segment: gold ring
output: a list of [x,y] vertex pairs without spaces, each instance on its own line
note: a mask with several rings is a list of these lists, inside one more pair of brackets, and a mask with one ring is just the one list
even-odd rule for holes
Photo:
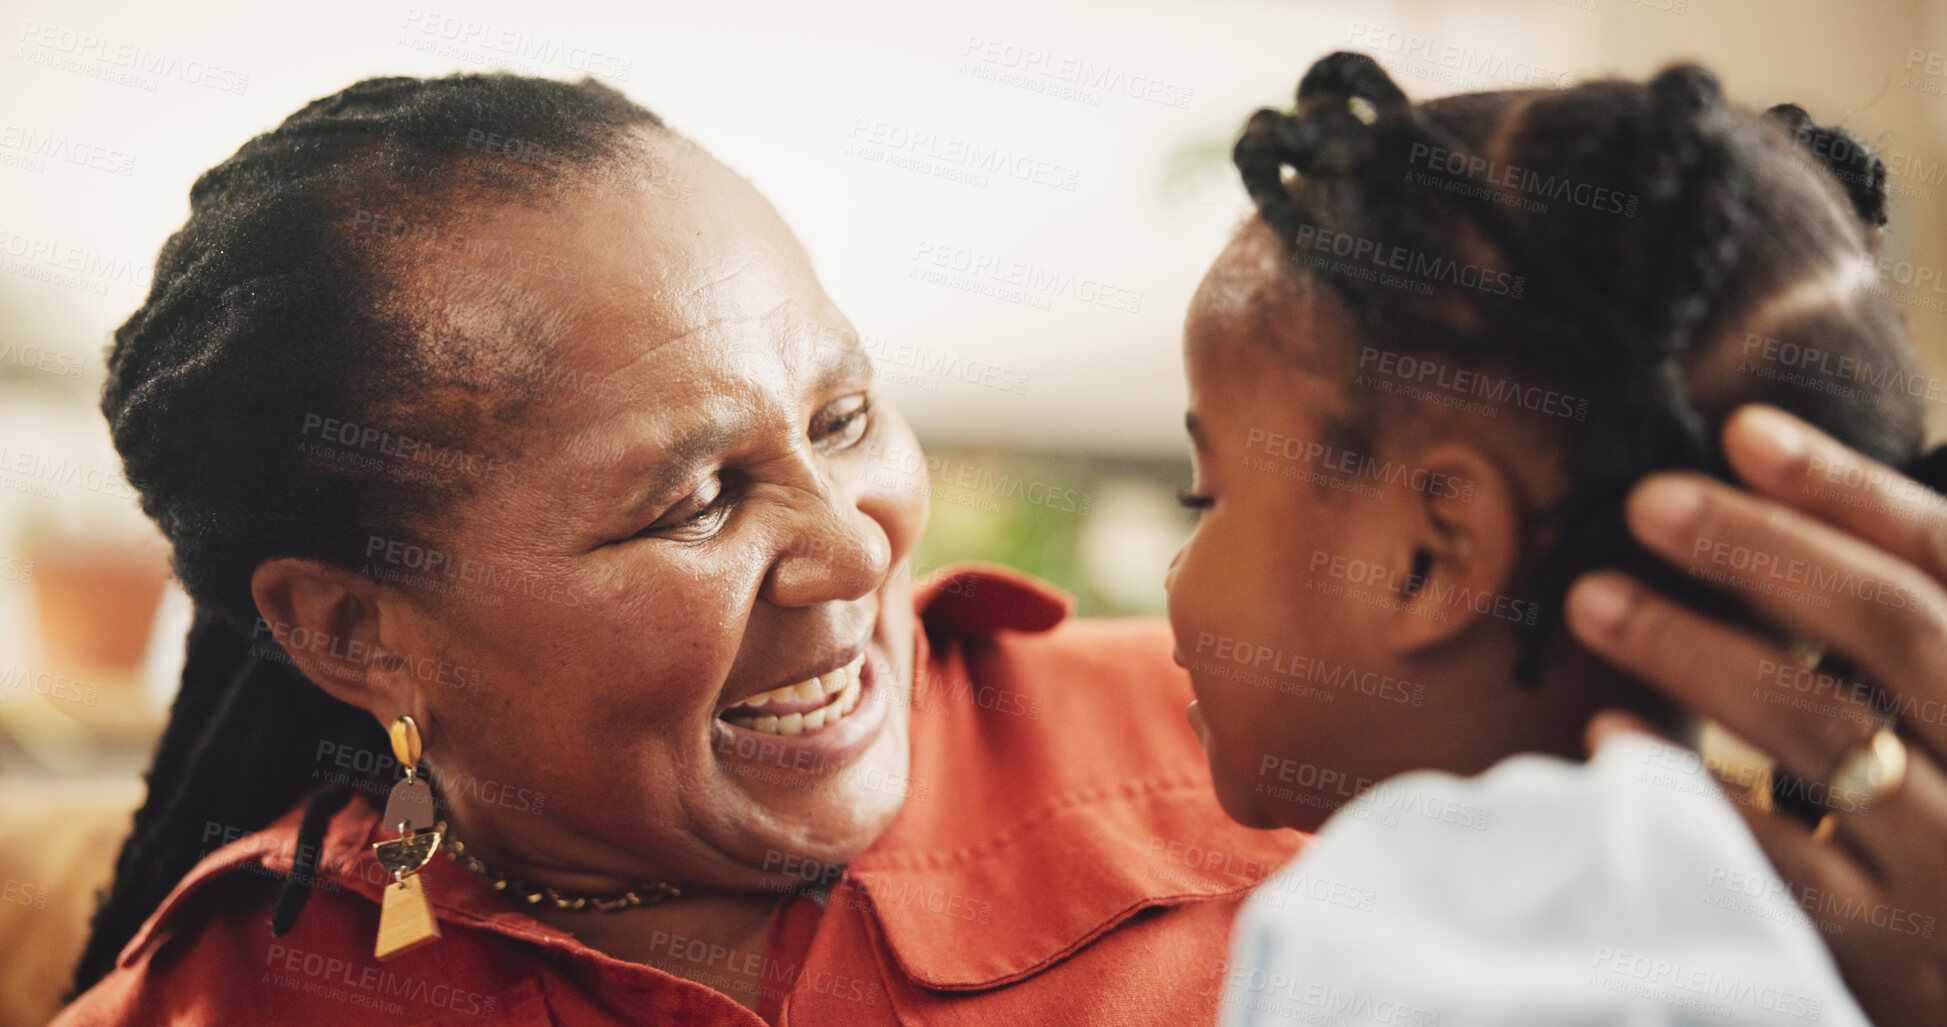
[[1891,728],[1881,727],[1869,738],[1850,747],[1840,758],[1828,780],[1829,805],[1853,813],[1862,813],[1897,792],[1904,783],[1908,766],[1908,754],[1904,744]]

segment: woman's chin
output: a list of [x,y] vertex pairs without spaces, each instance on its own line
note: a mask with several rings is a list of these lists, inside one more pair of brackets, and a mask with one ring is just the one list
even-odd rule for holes
[[758,837],[755,863],[770,878],[765,887],[818,886],[871,844],[908,802],[933,790],[910,780],[906,689],[897,685],[885,656],[874,646],[868,651],[858,703],[846,716],[813,732],[784,736],[719,720],[712,726],[717,768],[742,802],[756,806],[750,832]]

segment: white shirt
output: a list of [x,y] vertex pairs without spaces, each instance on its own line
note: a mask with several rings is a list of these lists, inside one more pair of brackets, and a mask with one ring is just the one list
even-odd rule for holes
[[1377,785],[1333,815],[1301,854],[1254,891],[1237,920],[1225,978],[1223,1027],[1297,1023],[1410,1027],[1472,1025],[1867,1025],[1816,932],[1890,929],[1866,911],[1810,900],[1810,914],[1795,903],[1694,750],[1622,731],[1585,765],[1533,754],[1510,757],[1474,779],[1423,770]]

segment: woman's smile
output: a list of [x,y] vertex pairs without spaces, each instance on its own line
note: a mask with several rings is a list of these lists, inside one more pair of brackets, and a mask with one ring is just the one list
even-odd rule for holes
[[843,769],[878,738],[887,721],[888,703],[883,699],[881,682],[891,672],[874,647],[867,647],[840,666],[803,680],[753,695],[724,710],[713,725],[717,753],[723,757],[811,773],[835,772]]

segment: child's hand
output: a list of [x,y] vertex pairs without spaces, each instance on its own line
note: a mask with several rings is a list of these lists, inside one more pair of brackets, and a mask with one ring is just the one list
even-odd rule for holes
[[1947,1003],[1947,669],[1947,502],[1899,473],[1860,456],[1802,422],[1769,408],[1745,407],[1726,423],[1724,445],[1732,467],[1757,495],[1693,474],[1661,474],[1640,484],[1629,499],[1629,526],[1639,541],[1674,565],[1734,589],[1762,615],[1813,646],[1792,649],[1690,612],[1614,572],[1585,575],[1568,595],[1568,624],[1584,645],[1774,756],[1781,767],[1810,782],[1829,782],[1842,758],[1872,735],[1876,716],[1863,685],[1817,665],[1817,652],[1841,654],[1888,697],[1907,758],[1903,783],[1863,812],[1833,812],[1834,835],[1823,843],[1784,818],[1752,817],[1754,833],[1815,921],[1838,924],[1823,933],[1856,996],[1877,1023],[1932,1023]]

